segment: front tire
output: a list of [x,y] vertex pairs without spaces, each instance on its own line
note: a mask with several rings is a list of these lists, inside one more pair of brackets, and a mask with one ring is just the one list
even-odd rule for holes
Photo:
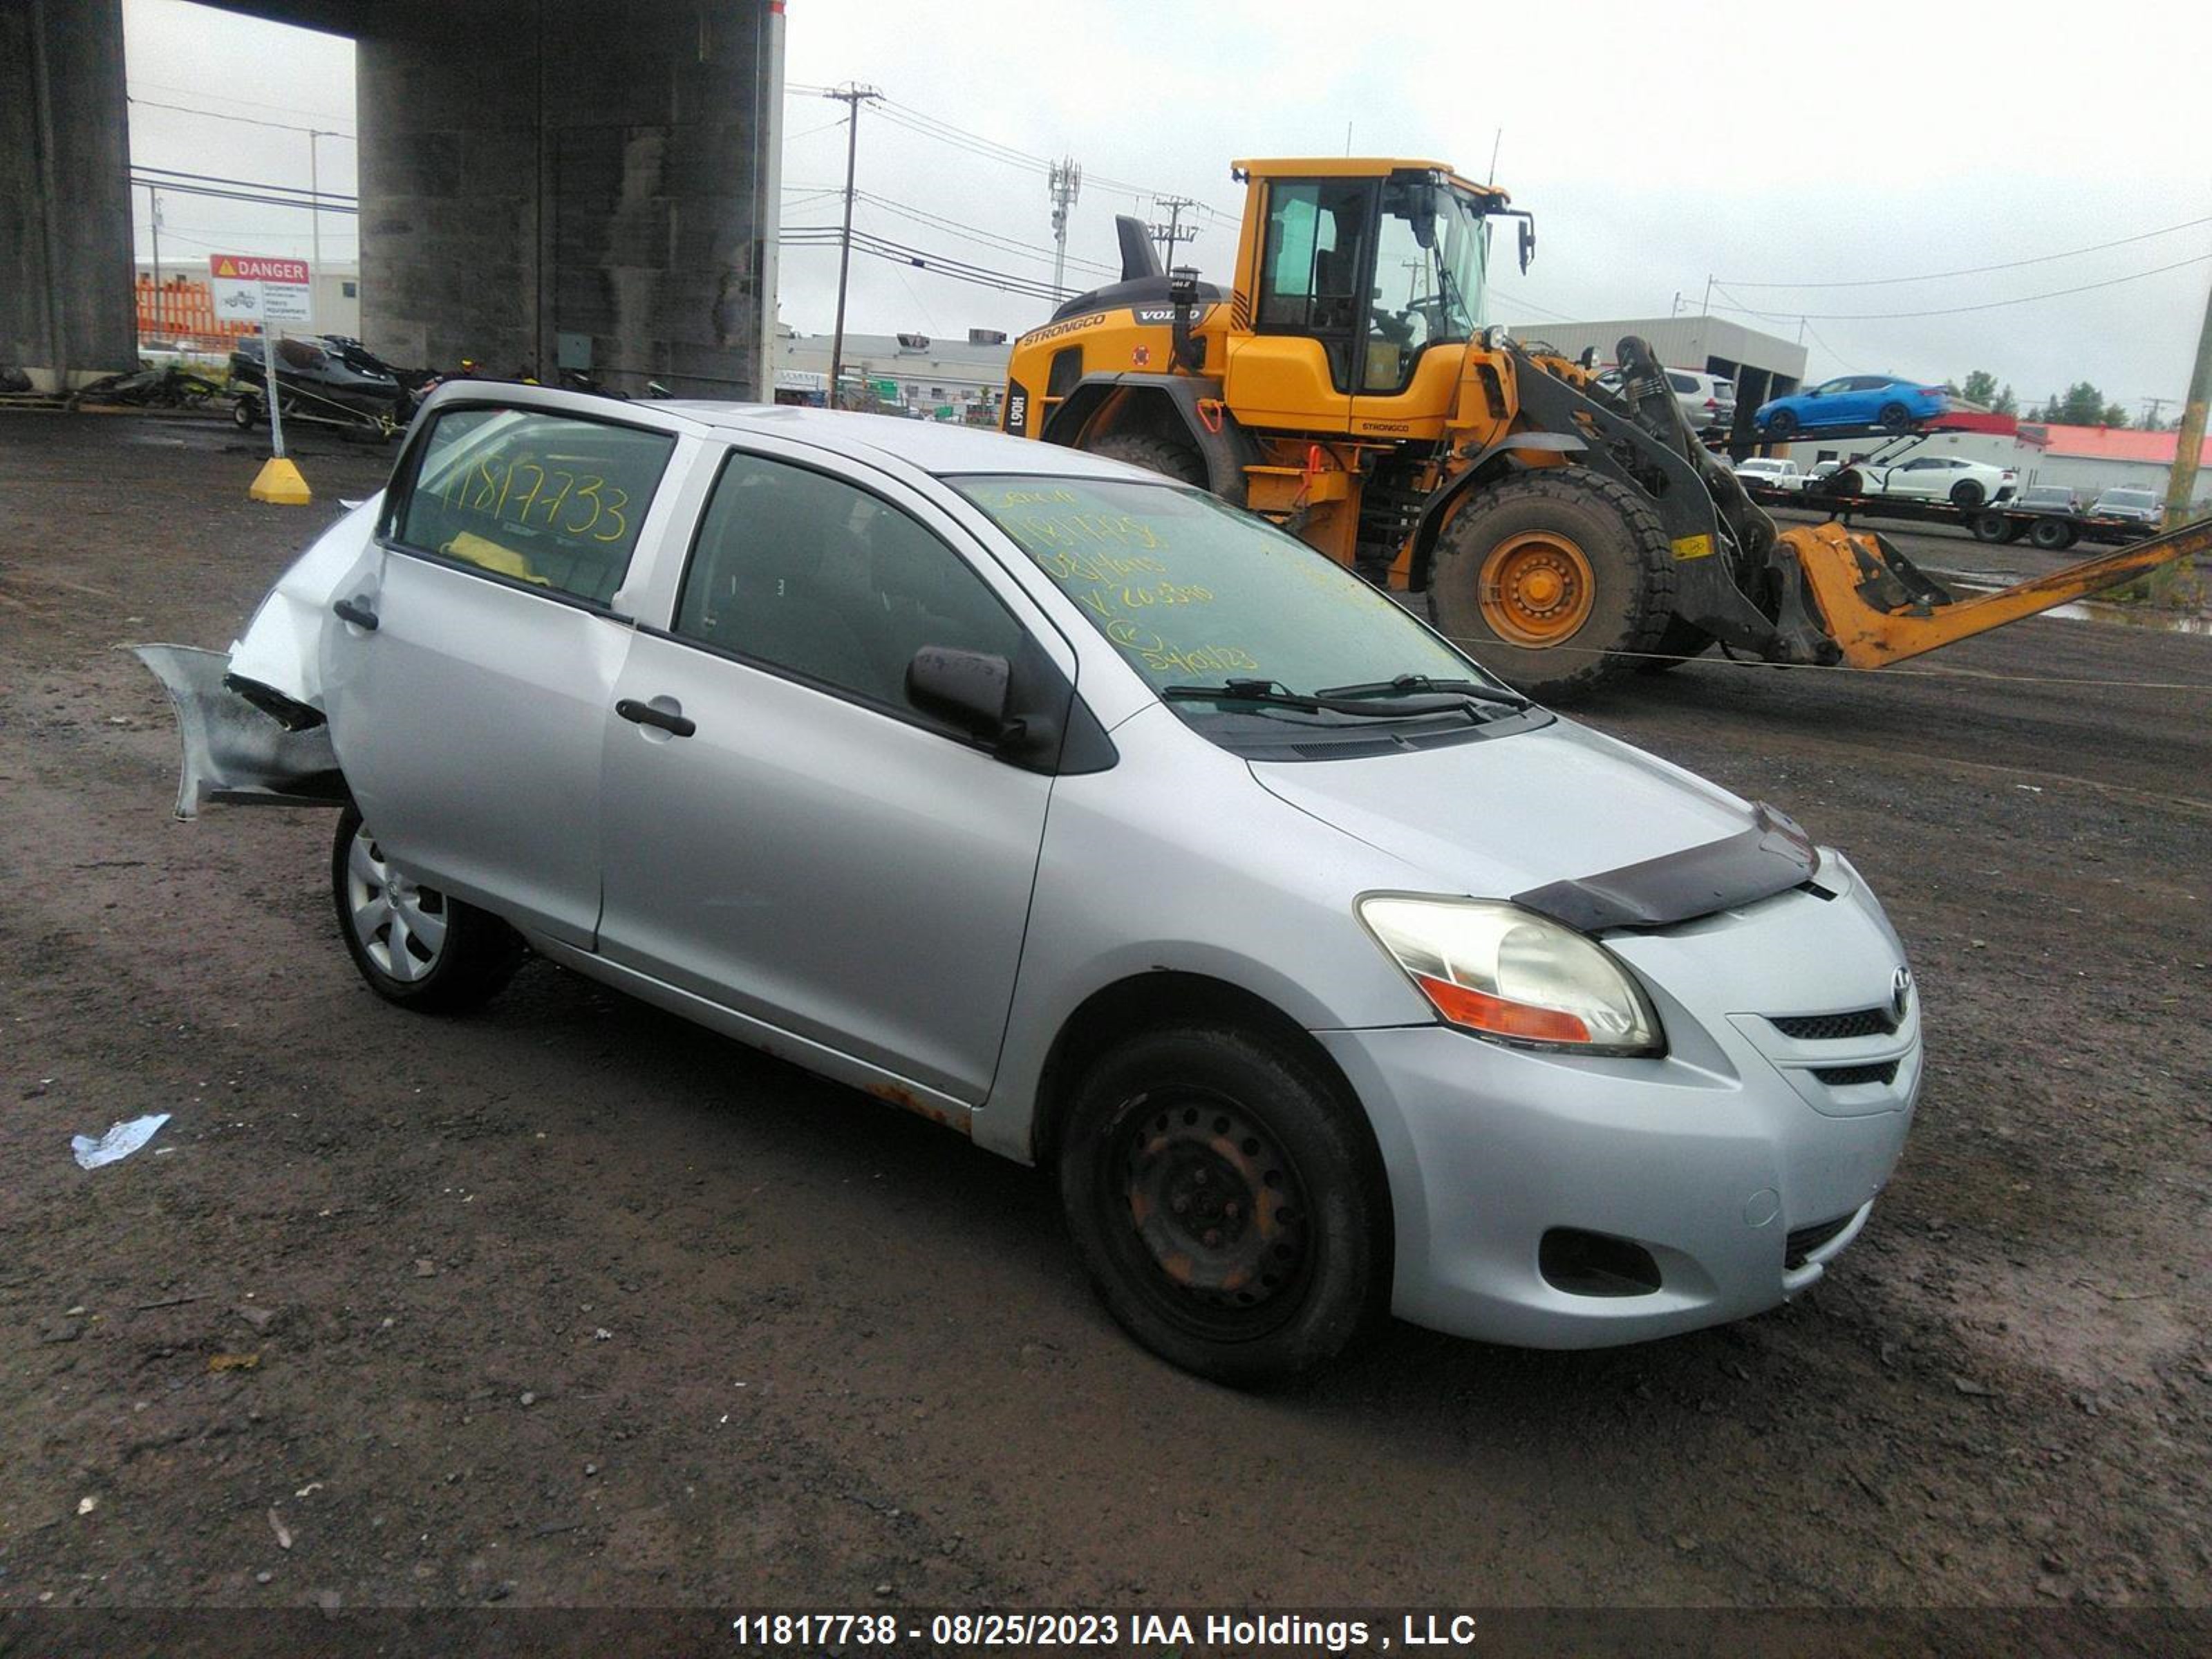
[[1667,672],[1706,651],[1716,642],[1713,635],[1697,625],[1677,615],[1669,618],[1663,632],[1652,648],[1654,653],[1637,663],[1637,672],[1646,676]]
[[355,807],[343,811],[333,842],[331,872],[333,901],[342,937],[358,971],[369,988],[386,1000],[423,1012],[460,1013],[479,1007],[502,988],[520,963],[524,947],[510,928],[497,917],[414,882],[392,866]]
[[1556,701],[1585,691],[1630,669],[1660,644],[1671,618],[1675,581],[1673,548],[1649,502],[1629,487],[1579,467],[1522,473],[1478,491],[1455,511],[1439,535],[1428,586],[1431,617],[1437,628],[1513,685],[1540,701]]
[[255,402],[252,398],[241,395],[235,398],[232,405],[231,416],[234,424],[242,430],[251,431],[258,422],[258,416]]
[[1387,1190],[1365,1127],[1315,1066],[1283,1045],[1242,1027],[1192,1024],[1138,1035],[1108,1052],[1079,1084],[1057,1160],[1062,1205],[1074,1243],[1096,1291],[1114,1318],[1142,1345],[1180,1368],[1231,1386],[1250,1386],[1291,1376],[1332,1359],[1387,1303],[1390,1254]]
[[1765,429],[1766,436],[1774,441],[1786,441],[1799,429],[1798,417],[1790,410],[1777,410],[1770,416]]
[[1205,460],[1192,446],[1171,439],[1136,433],[1108,434],[1085,447],[1089,453],[1120,460],[1182,482],[1205,488],[1208,483]]

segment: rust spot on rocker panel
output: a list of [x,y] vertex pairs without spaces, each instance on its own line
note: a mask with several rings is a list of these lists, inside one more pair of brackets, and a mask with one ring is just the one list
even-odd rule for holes
[[878,1099],[965,1135],[973,1134],[968,1116],[950,1112],[926,1102],[905,1088],[890,1083],[875,1083],[866,1085],[866,1092]]

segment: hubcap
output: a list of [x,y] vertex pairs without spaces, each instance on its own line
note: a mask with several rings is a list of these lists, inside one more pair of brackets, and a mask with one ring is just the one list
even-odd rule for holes
[[1589,558],[1575,541],[1553,532],[1530,532],[1509,538],[1493,550],[1484,563],[1480,581],[1480,607],[1486,623],[1500,638],[1514,644],[1539,647],[1553,645],[1573,635],[1589,617],[1594,600],[1594,575]]
[[1305,1200],[1293,1167],[1261,1125],[1230,1103],[1188,1098],[1167,1103],[1148,1103],[1128,1139],[1123,1188],[1130,1220],[1149,1258],[1186,1305],[1232,1315],[1255,1310],[1285,1295],[1300,1279],[1307,1255]]
[[347,908],[355,935],[373,965],[391,978],[405,983],[419,980],[435,968],[446,941],[449,920],[444,895],[416,883],[392,867],[365,824],[356,830],[347,856]]

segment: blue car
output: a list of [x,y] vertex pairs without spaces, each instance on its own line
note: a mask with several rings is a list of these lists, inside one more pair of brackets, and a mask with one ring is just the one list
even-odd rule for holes
[[1857,374],[1838,377],[1805,391],[1765,402],[1755,411],[1754,425],[1769,438],[1781,439],[1802,429],[1844,427],[1877,427],[1904,433],[1948,409],[1948,398],[1943,388],[1881,374]]

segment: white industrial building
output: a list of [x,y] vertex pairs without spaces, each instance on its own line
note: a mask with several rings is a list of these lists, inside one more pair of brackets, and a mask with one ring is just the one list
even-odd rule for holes
[[[1000,331],[971,330],[964,340],[935,339],[920,333],[844,335],[842,369],[848,392],[866,393],[876,404],[896,407],[927,418],[960,421],[995,416],[1006,380],[1012,348],[1006,335]],[[828,335],[803,336],[779,325],[774,343],[775,381],[780,400],[826,402],[834,340]]]

